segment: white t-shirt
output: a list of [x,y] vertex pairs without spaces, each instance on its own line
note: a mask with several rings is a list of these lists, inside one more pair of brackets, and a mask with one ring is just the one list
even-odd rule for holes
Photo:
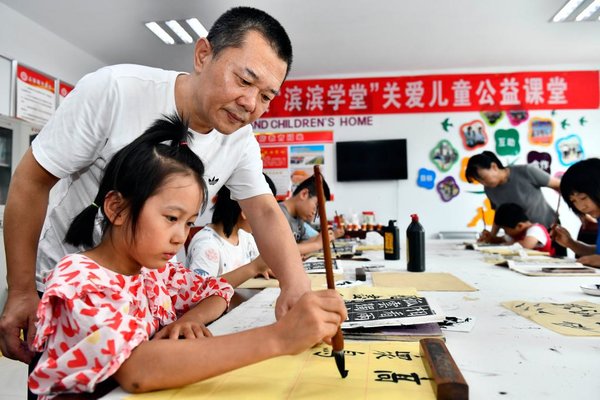
[[242,229],[238,230],[238,245],[234,245],[223,238],[208,225],[194,235],[188,246],[186,264],[188,268],[201,275],[219,276],[249,263],[255,259],[259,254],[254,238],[251,234]]
[[[96,195],[103,170],[114,153],[138,137],[157,119],[176,112],[175,97],[175,79],[182,73],[135,65],[117,65],[103,68],[84,77],[67,97],[33,142],[32,147],[33,154],[38,163],[53,175],[61,179],[51,191],[47,214],[40,238],[37,259],[37,288],[42,292],[44,288],[43,281],[46,275],[64,255],[80,250],[63,242],[69,224],[78,213],[91,203]],[[228,136],[214,130],[206,134],[195,134],[189,146],[204,162],[205,178],[209,192],[209,203],[224,183],[231,191],[233,199],[240,200],[271,192],[262,175],[262,164],[259,147],[249,124]],[[100,239],[100,230],[98,225],[95,239]],[[202,225],[207,217],[199,218],[198,224]]]
[[[547,244],[548,240],[548,235],[540,225],[535,224],[530,227],[527,230],[524,237],[532,237],[536,238],[539,244],[538,247],[543,247]],[[505,237],[509,243],[515,243],[514,239],[507,235]]]

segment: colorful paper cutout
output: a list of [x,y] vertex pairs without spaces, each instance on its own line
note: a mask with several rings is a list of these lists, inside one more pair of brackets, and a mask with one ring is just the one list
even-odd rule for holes
[[423,168],[418,169],[417,186],[430,190],[433,189],[436,176],[435,171]]
[[527,156],[527,163],[537,165],[541,169],[550,174],[551,170],[552,156],[548,153],[544,152],[530,151]]
[[581,140],[579,136],[575,134],[573,134],[566,137],[559,139],[556,143],[556,149],[560,163],[565,166],[569,166],[585,158],[585,154]]
[[430,155],[430,159],[435,166],[442,172],[447,172],[455,164],[458,159],[458,152],[447,139],[443,139],[431,150]]
[[444,131],[447,132],[449,127],[453,127],[453,125],[449,120],[449,118],[446,118],[441,124]]
[[[463,182],[467,182],[468,184],[468,181],[466,177],[466,170],[470,157],[464,157],[461,159],[459,177]],[[478,184],[478,182],[474,181],[471,183]]]
[[494,126],[499,122],[501,121],[504,115],[504,111],[482,111],[480,114],[484,120],[488,125],[493,127]]
[[486,198],[483,203],[483,207],[477,207],[475,215],[467,225],[467,227],[474,227],[483,220],[482,225],[486,225],[486,228],[492,226],[494,221],[495,211],[491,208],[491,204],[490,199]]
[[448,202],[460,194],[460,190],[454,178],[450,176],[445,178],[438,183],[436,188],[439,195],[444,202]]
[[516,126],[520,125],[520,124],[528,119],[528,111],[522,110],[513,110],[511,111],[507,111],[507,116],[511,124],[511,125]]
[[548,146],[552,144],[554,137],[554,122],[552,119],[540,118],[531,118],[529,125],[529,142],[534,145]]
[[474,120],[460,126],[459,133],[463,142],[463,146],[468,150],[473,150],[486,145],[488,141],[487,133],[483,121],[479,120]]
[[516,155],[520,153],[520,149],[519,134],[517,130],[512,128],[510,129],[500,129],[495,132],[495,137],[496,151],[497,155],[501,156],[512,155]]

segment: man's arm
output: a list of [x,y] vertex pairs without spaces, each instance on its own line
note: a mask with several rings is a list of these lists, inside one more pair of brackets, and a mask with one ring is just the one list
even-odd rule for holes
[[[35,332],[35,313],[39,299],[36,288],[35,281],[37,247],[46,212],[50,190],[58,180],[37,163],[30,148],[20,162],[11,181],[4,216],[4,237],[7,265],[8,298],[0,320],[0,349],[7,357],[30,363],[33,353],[28,350],[27,344],[32,342]],[[27,339],[24,343],[20,338],[20,329],[27,329]]]
[[310,290],[310,282],[304,270],[298,248],[288,223],[279,206],[272,195],[264,194],[239,201],[240,206],[248,218],[261,255],[266,263],[273,271],[280,283],[281,293],[276,305],[276,317],[280,318],[299,300],[302,295]]

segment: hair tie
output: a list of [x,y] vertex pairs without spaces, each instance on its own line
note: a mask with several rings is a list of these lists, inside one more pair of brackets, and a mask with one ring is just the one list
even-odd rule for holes
[[94,202],[92,202],[91,205],[99,209],[99,206]]

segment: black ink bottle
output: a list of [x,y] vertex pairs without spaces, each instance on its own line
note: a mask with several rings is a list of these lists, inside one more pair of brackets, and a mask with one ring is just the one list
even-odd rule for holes
[[418,214],[412,214],[411,217],[412,220],[406,231],[407,266],[407,270],[411,272],[421,272],[425,271],[425,233],[423,228],[419,221]]

